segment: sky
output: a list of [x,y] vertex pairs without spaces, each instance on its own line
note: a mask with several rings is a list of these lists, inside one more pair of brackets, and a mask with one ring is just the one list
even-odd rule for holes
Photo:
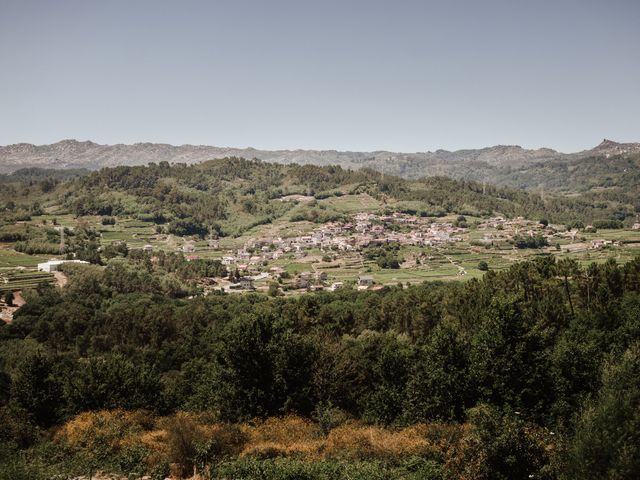
[[206,0],[41,0],[0,0],[0,146],[21,142],[44,144],[70,138],[106,143],[152,142],[280,149],[388,150],[410,152],[516,144],[529,148],[549,147],[568,152],[591,148],[605,138],[623,142],[640,141],[640,0],[361,0]]

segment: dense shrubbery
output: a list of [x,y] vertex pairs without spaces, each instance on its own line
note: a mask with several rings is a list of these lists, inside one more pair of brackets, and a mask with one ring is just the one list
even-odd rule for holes
[[61,253],[59,244],[38,243],[34,242],[26,241],[18,241],[13,245],[13,249],[18,252],[24,253],[32,255],[41,254],[47,254],[56,255]]
[[374,260],[380,268],[387,269],[396,269],[400,268],[400,264],[405,260],[398,256],[398,246],[388,246],[380,248],[369,248],[364,253],[364,257],[368,260]]
[[345,219],[344,215],[340,214],[336,212],[328,211],[318,208],[309,208],[297,213],[290,218],[291,222],[307,221],[320,224],[329,222],[340,221]]
[[0,242],[14,242],[23,241],[27,239],[27,235],[25,233],[17,232],[0,232]]
[[542,248],[548,246],[548,242],[547,238],[542,235],[537,235],[533,236],[518,236],[514,237],[513,242],[516,247],[520,249],[531,248]]
[[169,233],[172,233],[181,236],[196,235],[202,238],[208,233],[208,229],[203,225],[194,219],[192,218],[187,218],[183,219],[176,219],[169,223],[168,229]]
[[593,226],[597,229],[619,229],[623,228],[623,222],[619,220],[597,220],[593,222]]

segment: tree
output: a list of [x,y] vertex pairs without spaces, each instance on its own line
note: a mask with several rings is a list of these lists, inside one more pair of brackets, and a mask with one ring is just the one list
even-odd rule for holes
[[406,398],[404,408],[406,419],[412,422],[457,421],[463,420],[465,410],[473,404],[473,395],[469,370],[469,346],[462,338],[457,327],[449,324],[441,324],[434,330],[426,346],[421,349],[416,358],[407,383]]
[[485,261],[480,261],[478,264],[478,269],[481,271],[488,271],[489,269],[488,263]]
[[55,424],[59,418],[61,390],[58,380],[60,377],[56,375],[56,364],[52,356],[39,352],[30,352],[20,359],[12,378],[11,389],[11,402],[31,416],[37,425],[48,427]]
[[267,294],[272,297],[274,297],[282,295],[280,291],[279,286],[277,282],[273,282],[269,284],[269,285]]
[[14,293],[10,290],[5,294],[4,299],[5,303],[9,306],[13,306],[14,298]]
[[214,401],[223,420],[236,421],[263,415],[276,414],[278,410],[271,402],[271,393],[274,381],[269,350],[269,343],[273,333],[271,319],[260,316],[244,316],[233,320],[226,325],[220,339],[220,343],[211,372],[212,384],[215,395]]
[[541,235],[529,236],[522,236],[518,235],[514,237],[513,241],[516,247],[520,249],[531,248],[535,249],[544,247],[548,246],[548,242],[547,238]]
[[495,297],[492,306],[484,313],[482,322],[472,339],[470,353],[471,373],[477,385],[480,400],[498,406],[507,406],[520,411],[529,418],[539,419],[541,415],[545,415],[553,399],[550,352],[546,349],[547,340],[544,330],[536,327],[536,319],[530,315],[518,297]]
[[580,274],[581,272],[580,266],[576,260],[567,258],[563,258],[556,262],[555,267],[557,274],[563,278],[564,291],[570,306],[572,316],[576,315],[575,314],[570,288],[569,278]]
[[608,362],[603,370],[602,385],[596,397],[586,403],[579,416],[569,451],[569,461],[567,467],[567,478],[580,478],[632,480],[637,478],[640,467],[640,385],[640,342],[635,342],[619,359]]
[[154,369],[145,364],[137,365],[122,355],[118,354],[109,354],[78,362],[65,378],[64,389],[64,395],[70,412],[76,413],[81,411],[120,408],[128,409],[145,408],[155,409],[161,406],[160,402],[162,389],[159,377]]
[[[549,480],[556,478],[552,469],[554,448],[549,448],[552,437],[539,427],[525,421],[516,413],[504,413],[492,406],[482,404],[468,411],[468,418],[473,427],[469,435],[462,443],[462,449],[449,467],[455,478],[471,478],[481,480],[519,480],[540,479]],[[588,476],[575,478],[594,478]]]
[[177,219],[171,222],[168,227],[168,232],[180,236],[196,235],[203,238],[207,235],[208,229],[204,225],[193,218],[185,218],[183,219]]

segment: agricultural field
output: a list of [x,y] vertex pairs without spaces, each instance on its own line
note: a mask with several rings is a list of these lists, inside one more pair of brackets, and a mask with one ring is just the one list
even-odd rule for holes
[[[236,285],[241,277],[259,291],[273,291],[276,282],[279,294],[293,295],[312,290],[331,288],[334,283],[357,287],[361,276],[373,277],[373,289],[387,285],[416,284],[428,281],[464,281],[482,276],[486,270],[502,271],[513,264],[546,255],[573,258],[583,265],[612,258],[623,264],[640,253],[640,230],[632,229],[631,213],[626,212],[626,222],[615,220],[612,229],[566,229],[571,217],[590,222],[577,198],[559,197],[542,204],[530,194],[493,188],[486,192],[477,185],[440,178],[408,181],[371,172],[359,172],[328,168],[272,165],[239,159],[222,159],[188,167],[143,167],[108,169],[61,183],[50,193],[19,183],[11,184],[2,200],[9,207],[0,218],[0,271],[10,273],[20,271],[35,272],[37,264],[50,259],[76,258],[106,265],[112,258],[143,253],[155,262],[160,255],[180,255],[183,261],[199,261],[203,265],[224,264],[228,278],[205,279],[198,277],[211,268],[182,268],[183,281],[199,284],[203,293]],[[612,218],[630,205],[612,204],[587,214]],[[545,242],[518,248],[515,244],[538,238]],[[555,221],[544,227],[536,219],[548,217]],[[23,203],[11,202],[17,194]]]
[[[405,215],[385,222],[374,220],[368,228],[381,224],[385,225],[378,238],[399,233],[407,235],[436,226],[456,232],[458,239],[431,245],[409,245],[400,243],[392,252],[400,261],[397,268],[387,268],[366,257],[367,248],[355,248],[343,251],[339,241],[306,247],[300,252],[286,251],[279,247],[271,247],[280,254],[275,258],[255,250],[251,262],[237,258],[238,252],[253,252],[261,242],[273,242],[296,246],[300,239],[306,239],[323,229],[353,223],[357,216],[381,214],[380,203],[364,193],[322,199],[317,203],[347,215],[343,221],[320,224],[308,221],[292,221],[290,217],[301,205],[296,205],[283,216],[270,223],[249,228],[240,235],[219,238],[215,248],[211,248],[209,240],[193,236],[180,236],[161,232],[154,223],[124,216],[116,218],[113,224],[104,225],[101,216],[73,216],[50,208],[48,213],[21,224],[17,231],[31,231],[50,228],[71,230],[95,229],[100,249],[115,244],[126,244],[129,250],[141,250],[144,246],[152,252],[179,252],[186,256],[211,261],[230,256],[236,258],[230,267],[254,278],[256,290],[267,291],[272,281],[278,281],[281,288],[294,284],[296,277],[307,272],[313,276],[323,271],[327,276],[320,282],[315,282],[320,289],[341,281],[344,285],[356,285],[360,276],[373,276],[375,286],[420,283],[426,281],[463,281],[481,277],[484,273],[480,266],[485,263],[490,270],[502,271],[515,263],[546,255],[575,259],[583,265],[612,258],[622,264],[640,254],[640,230],[626,229],[577,232],[573,239],[562,235],[566,229],[561,225],[552,225],[540,231],[549,237],[548,246],[541,248],[516,248],[510,239],[524,231],[538,228],[535,223],[524,219],[506,223],[508,227],[487,225],[484,218],[471,216],[465,217],[464,228],[456,229],[457,216],[422,219]],[[28,254],[14,250],[11,243],[5,242],[0,249],[0,270],[10,274],[16,272],[34,272],[37,264],[62,255]],[[393,226],[397,218],[409,218],[413,226]],[[274,268],[287,273],[289,280],[272,273]],[[295,288],[286,294],[305,292],[307,288]],[[387,205],[385,212],[400,216]],[[595,248],[595,242],[607,242]],[[348,238],[351,232],[337,238]]]
[[50,273],[39,272],[17,271],[19,272],[5,273],[6,274],[0,273],[0,294],[9,291],[18,291],[35,288],[43,284],[52,284],[54,281],[54,275]]
[[10,245],[0,245],[0,272],[8,270],[12,270],[18,268],[34,269],[38,263],[45,261],[49,258],[48,256],[36,255],[29,255],[14,251]]

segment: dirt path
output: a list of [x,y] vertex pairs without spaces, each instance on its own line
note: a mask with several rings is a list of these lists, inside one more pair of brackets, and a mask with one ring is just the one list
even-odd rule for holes
[[451,264],[457,268],[458,268],[458,272],[457,275],[459,276],[463,276],[467,273],[465,268],[455,262],[452,257],[447,255],[443,253],[443,255]]
[[18,291],[14,292],[14,301],[13,299],[14,306],[19,307],[25,304],[26,302],[23,297],[21,291]]
[[55,278],[55,282],[57,286],[61,288],[65,286],[68,282],[68,280],[67,276],[63,273],[58,271],[54,271],[53,274]]
[[13,306],[9,306],[3,303],[0,307],[0,321],[4,321],[6,323],[11,323],[13,319],[14,314],[17,309],[26,303],[20,291],[16,291],[18,292],[14,292]]

